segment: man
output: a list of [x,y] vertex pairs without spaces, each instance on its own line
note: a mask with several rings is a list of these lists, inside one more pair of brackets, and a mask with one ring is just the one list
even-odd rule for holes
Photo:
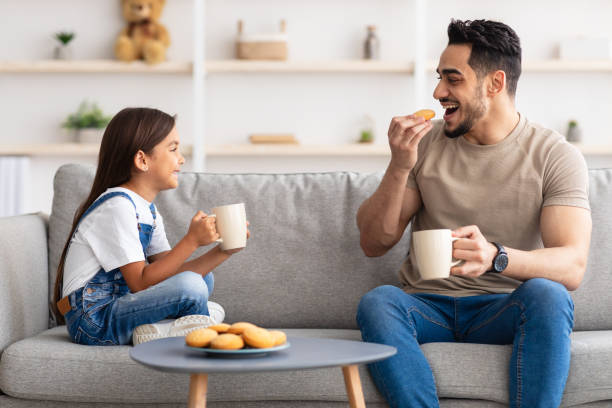
[[392,118],[388,134],[392,157],[377,191],[361,205],[357,215],[363,250],[367,256],[382,256],[398,242],[412,219],[412,231],[445,228],[454,229],[453,257],[465,261],[451,269],[449,279],[421,281],[412,250],[399,272],[403,289],[392,286],[378,287],[365,295],[358,306],[357,320],[364,340],[392,345],[398,348],[396,356],[370,366],[375,383],[392,407],[435,407],[439,405],[433,374],[419,344],[457,341],[470,343],[513,344],[509,373],[510,407],[559,407],[570,363],[570,336],[573,326],[573,304],[568,292],[578,287],[585,271],[591,232],[587,169],[582,155],[557,133],[530,122],[515,109],[515,94],[521,69],[521,51],[519,38],[511,28],[501,23],[487,20],[453,21],[448,26],[449,44],[441,55],[437,69],[439,81],[433,95],[446,110],[443,120],[433,123],[413,115]]

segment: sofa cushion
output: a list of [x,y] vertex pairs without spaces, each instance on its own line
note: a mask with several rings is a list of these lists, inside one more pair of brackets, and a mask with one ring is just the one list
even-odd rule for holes
[[593,228],[587,269],[582,283],[578,289],[572,293],[575,303],[575,330],[612,330],[612,265],[612,240],[610,236],[612,229],[612,169],[590,169],[589,174],[589,197],[592,213]]
[[[508,370],[511,354],[511,344],[506,346],[464,343],[429,343],[422,346],[434,374],[439,395],[452,398],[475,398],[507,403],[509,397],[508,390],[509,375]],[[612,399],[612,373],[610,369],[612,362],[612,331],[583,331],[572,333],[571,358],[570,374],[567,381],[561,406],[572,406],[596,401]]]
[[[107,402],[173,403],[184,402],[187,397],[189,376],[162,372],[146,368],[128,358],[129,346],[101,347],[76,345],[68,341],[65,326],[60,326],[33,337],[17,342],[4,351],[0,365],[0,387],[6,394],[20,398],[72,401]],[[506,403],[508,399],[508,368],[511,346],[504,346],[458,343],[430,343],[423,346],[423,350],[433,369],[440,398],[456,398],[479,399]],[[282,400],[347,401],[342,374],[338,367],[313,370],[269,372],[259,374],[214,374],[209,376],[209,401],[251,401]],[[576,332],[572,334],[572,362],[563,402],[564,407],[612,398],[612,331],[589,332]],[[354,330],[286,329],[289,336],[314,336],[360,340],[360,333]],[[375,388],[364,366],[360,366],[360,373],[366,402],[381,402],[382,398]]]
[[[216,285],[212,298],[227,307],[227,321],[250,320],[264,326],[340,328],[356,328],[354,316],[359,298],[370,289],[380,285],[398,283],[397,273],[408,248],[408,234],[383,258],[366,258],[359,247],[359,234],[355,224],[355,215],[359,205],[377,188],[381,174],[334,173],[233,175],[198,173],[181,173],[179,188],[160,193],[156,202],[165,219],[165,227],[172,246],[186,233],[190,219],[198,209],[208,212],[213,206],[245,201],[252,237],[246,249],[218,267],[215,272]],[[575,330],[612,330],[612,241],[608,236],[612,228],[612,169],[589,170],[593,229],[588,267],[582,285],[572,295],[575,301]],[[49,222],[49,271],[51,292],[60,253],[69,231],[74,212],[88,193],[94,174],[94,167],[73,164],[62,166],[55,175],[53,207]]]
[[[215,206],[245,201],[252,236],[245,249],[215,269],[215,288],[211,299],[226,307],[226,321],[246,320],[269,327],[324,328],[356,328],[355,315],[360,297],[374,287],[385,284],[398,284],[398,272],[408,247],[408,232],[397,246],[382,258],[368,258],[361,252],[355,217],[359,206],[378,186],[381,174],[336,173],[235,175],[184,173],[180,175],[179,188],[159,193],[155,203],[163,216],[168,238],[172,246],[187,233],[190,220],[198,209],[208,213]],[[66,165],[59,169],[55,178],[55,192],[50,223],[50,271],[53,276],[62,246],[69,232],[71,216],[86,195],[93,176],[93,168],[79,165]],[[211,246],[195,251],[197,257]]]
[[[0,395],[0,407],[5,408],[120,408],[186,408],[185,403],[152,403],[148,404],[130,403],[104,403],[53,401],[31,400],[19,399]],[[215,402],[211,404],[207,404],[207,407],[214,408],[347,408],[347,403],[343,401],[336,402],[324,401],[240,401],[238,402]],[[459,400],[459,404],[453,403],[451,405],[442,403],[440,408],[505,408],[499,404],[491,405],[487,403],[483,404],[482,401],[467,401]],[[388,408],[388,404],[382,403],[369,403],[367,408]]]
[[0,218],[0,285],[0,352],[12,343],[23,338],[42,332],[48,328],[47,267],[47,224],[46,217],[42,213]]
[[361,297],[372,288],[385,283],[398,284],[398,271],[408,246],[405,239],[382,258],[367,258],[360,249],[359,234],[355,218],[359,206],[377,187],[381,175],[360,175],[353,173],[326,173],[274,175],[226,175],[189,173],[182,176],[179,189],[162,192],[156,202],[164,215],[169,239],[174,244],[186,232],[192,215],[199,209],[208,212],[216,205],[245,202],[252,235],[245,249],[215,269],[215,291],[212,297],[226,307],[228,321],[245,320],[269,327],[320,328],[357,328],[355,318],[357,305]]
[[[143,366],[130,359],[128,354],[130,346],[103,347],[77,345],[69,341],[65,326],[59,326],[33,337],[15,343],[4,351],[0,365],[0,389],[10,396],[27,399],[100,402],[175,403],[186,401],[188,393],[189,375],[160,372]],[[347,401],[341,368],[326,368],[314,370],[288,371],[264,373],[260,376],[249,373],[237,375],[229,374],[213,374],[209,376],[208,401],[316,400]],[[288,335],[329,337],[360,340],[359,331],[349,330],[289,330]],[[370,380],[365,367],[360,367],[364,391],[368,401],[383,401]]]

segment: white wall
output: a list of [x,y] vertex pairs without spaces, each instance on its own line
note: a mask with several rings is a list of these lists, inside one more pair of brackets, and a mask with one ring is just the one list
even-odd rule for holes
[[[358,122],[366,112],[376,119],[376,143],[386,143],[386,130],[391,116],[415,111],[412,76],[380,74],[210,74],[207,79],[206,144],[245,143],[250,132],[294,132],[303,144],[341,144],[353,141],[357,136]],[[208,59],[232,58],[236,21],[243,18],[247,32],[274,32],[281,18],[287,19],[290,42],[290,58],[304,60],[359,58],[367,24],[376,24],[381,42],[381,58],[388,60],[411,60],[415,55],[414,2],[410,0],[206,0],[206,50]],[[187,75],[75,74],[0,74],[0,118],[4,127],[0,143],[60,142],[69,140],[58,124],[85,98],[97,101],[107,112],[113,113],[126,106],[152,106],[179,115],[179,129],[184,144],[193,142],[191,78]],[[426,0],[427,58],[436,59],[446,44],[446,28],[451,17],[464,19],[489,18],[501,20],[514,27],[522,40],[524,60],[554,58],[559,39],[581,35],[612,38],[612,2],[605,0],[484,1]],[[77,31],[74,49],[76,59],[112,59],[112,43],[123,25],[117,0],[26,0],[0,0],[0,60],[34,60],[51,58],[54,32],[66,29]],[[608,144],[609,132],[605,118],[611,107],[612,74],[546,74],[525,73],[519,82],[517,103],[520,111],[532,120],[563,132],[569,118],[575,118],[582,124],[587,144]],[[386,159],[381,158],[265,158],[209,158],[206,170],[217,172],[350,170],[372,171],[385,169]],[[167,56],[172,60],[191,60],[192,0],[168,0],[162,19],[174,40]],[[32,158],[27,211],[51,210],[51,182],[56,167],[65,161],[94,163],[95,158]],[[607,158],[588,158],[592,166],[611,165]],[[429,93],[434,90],[436,74],[431,72],[426,87]],[[439,104],[427,95],[425,107],[432,107],[440,114]]]
[[[459,19],[473,19],[482,18],[498,20],[510,25],[520,37],[523,53],[523,61],[557,58],[559,54],[558,45],[561,40],[579,37],[612,38],[612,26],[609,22],[612,15],[612,2],[608,0],[533,0],[501,1],[473,0],[465,1],[437,0],[428,2],[428,52],[430,57],[437,59],[447,40],[445,29],[451,17]],[[610,130],[601,118],[605,118],[612,107],[612,100],[607,96],[612,90],[612,74],[575,73],[569,74],[541,73],[523,73],[519,81],[517,95],[517,108],[531,120],[565,133],[568,120],[575,117],[582,126],[585,134],[585,144],[610,144]],[[436,80],[433,75],[429,86],[432,90]]]

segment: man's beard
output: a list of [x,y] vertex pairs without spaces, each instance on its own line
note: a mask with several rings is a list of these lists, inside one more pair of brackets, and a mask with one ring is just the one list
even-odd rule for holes
[[444,127],[444,132],[447,137],[452,139],[457,138],[469,132],[477,121],[484,116],[486,110],[482,97],[478,93],[481,89],[476,86],[476,94],[474,100],[475,102],[473,107],[471,104],[462,105],[461,108],[465,113],[466,118],[460,123],[458,125],[455,130],[451,131]]

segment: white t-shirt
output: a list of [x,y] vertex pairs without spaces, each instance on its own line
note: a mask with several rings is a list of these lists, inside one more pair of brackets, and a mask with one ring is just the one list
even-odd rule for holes
[[[63,281],[63,296],[69,295],[73,291],[82,287],[102,268],[107,272],[127,264],[145,260],[137,226],[138,222],[149,225],[153,225],[153,219],[150,208],[150,203],[133,191],[120,187],[108,188],[103,195],[113,192],[125,192],[132,198],[136,207],[124,196],[116,196],[106,200],[86,216],[78,226],[70,245],[65,261]],[[147,257],[169,250],[170,246],[165,233],[162,216],[156,211],[155,227],[150,245],[145,253]],[[140,218],[136,217],[136,210]]]

